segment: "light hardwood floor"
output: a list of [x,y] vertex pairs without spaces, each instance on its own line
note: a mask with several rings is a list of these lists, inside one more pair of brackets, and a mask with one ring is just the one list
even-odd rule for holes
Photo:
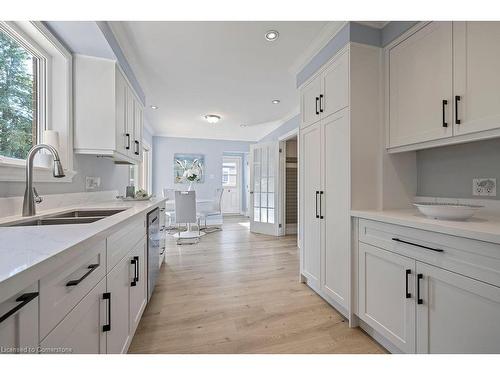
[[224,231],[206,235],[198,245],[176,246],[175,241],[169,241],[167,247],[167,263],[162,266],[158,283],[150,302],[146,309],[130,347],[128,353],[384,353],[384,349],[360,329],[351,329],[341,315],[304,284],[298,283],[299,257],[295,236],[275,237],[249,233],[248,220],[242,217],[224,218]]

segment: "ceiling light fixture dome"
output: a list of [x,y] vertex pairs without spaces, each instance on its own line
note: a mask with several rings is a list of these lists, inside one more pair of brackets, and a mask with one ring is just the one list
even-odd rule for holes
[[213,114],[208,114],[204,116],[205,120],[209,123],[214,124],[220,121],[221,120],[221,116]]
[[151,105],[150,107],[152,108],[150,109],[157,110],[159,107],[155,105]]
[[265,39],[268,41],[275,41],[279,36],[279,32],[275,30],[270,30],[265,33]]
[[276,99],[271,101],[273,102],[271,103],[275,104],[279,104],[280,102],[280,100]]

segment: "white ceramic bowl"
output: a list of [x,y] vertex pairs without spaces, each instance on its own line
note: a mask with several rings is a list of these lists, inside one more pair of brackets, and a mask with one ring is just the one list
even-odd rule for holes
[[468,219],[474,215],[483,206],[475,205],[444,203],[424,202],[419,203],[414,204],[420,212],[424,215],[429,218],[446,220],[450,220],[463,221]]

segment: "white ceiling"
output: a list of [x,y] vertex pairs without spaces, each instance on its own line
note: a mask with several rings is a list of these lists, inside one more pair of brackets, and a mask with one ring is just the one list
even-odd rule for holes
[[[295,83],[296,70],[310,58],[310,54],[329,38],[344,23],[338,22],[186,22],[175,21],[154,22],[109,22],[126,56],[145,92],[147,101],[146,116],[156,135],[197,138],[257,141],[298,112],[299,101]],[[266,30],[277,29],[281,35],[275,42],[267,42],[264,37]],[[208,124],[202,116],[212,113],[223,117],[218,124]],[[274,98],[282,102],[277,105],[271,103]],[[159,110],[151,110],[150,105],[157,105]]]

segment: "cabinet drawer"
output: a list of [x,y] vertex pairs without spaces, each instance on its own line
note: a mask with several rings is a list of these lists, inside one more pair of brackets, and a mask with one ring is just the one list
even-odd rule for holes
[[420,261],[498,286],[500,286],[500,245],[496,244],[443,234],[370,220],[360,219],[359,224],[359,241],[379,247]]
[[103,298],[103,294],[106,290],[106,281],[104,278],[77,305],[56,327],[40,344],[43,353],[51,353],[51,348],[56,348],[60,350],[53,353],[90,354],[105,353],[106,347],[106,334],[102,328],[106,321],[106,302]]
[[130,222],[107,238],[107,272],[109,272],[127,253],[131,251],[134,247],[146,234],[145,221],[145,216]]
[[79,256],[63,265],[54,272],[40,279],[40,335],[42,339],[64,318],[105,275],[105,245],[104,241],[100,241],[83,250]]

